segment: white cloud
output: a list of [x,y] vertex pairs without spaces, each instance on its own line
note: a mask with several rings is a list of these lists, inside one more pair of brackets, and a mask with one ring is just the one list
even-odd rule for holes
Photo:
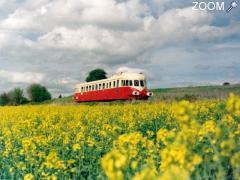
[[141,73],[146,73],[147,71],[143,69],[137,68],[132,68],[124,66],[120,67],[116,70],[116,73],[124,72],[128,72]]
[[127,72],[139,73],[143,73],[146,77],[149,81],[150,80],[154,79],[154,75],[151,73],[153,72],[151,72],[146,69],[138,68],[133,68],[125,66],[122,66],[118,68],[117,69],[114,73]]
[[6,0],[0,0],[0,7],[2,7],[6,2]]
[[30,48],[34,46],[34,42],[30,40],[23,37],[16,32],[14,31],[1,30],[0,28],[0,49],[3,48],[11,48],[11,50],[14,50],[19,49],[24,50],[24,48],[28,47]]
[[17,0],[0,0],[0,10],[4,11],[8,10],[12,10],[12,9],[16,8],[17,4]]
[[4,70],[0,70],[0,79],[2,79],[2,81],[6,81],[7,80],[8,82],[15,83],[39,83],[43,80],[44,76],[44,75],[40,73],[28,72],[13,72]]
[[204,41],[214,40],[220,37],[224,36],[226,37],[239,31],[239,26],[236,25],[222,28],[220,27],[211,26],[213,16],[206,12],[194,11],[190,8],[186,8],[182,9],[176,9],[167,11],[157,19],[151,16],[148,16],[141,19],[141,26],[137,29],[133,31],[118,31],[114,29],[109,29],[97,26],[98,25],[84,25],[77,28],[63,27],[58,27],[46,33],[38,39],[39,43],[43,46],[52,48],[73,50],[83,52],[87,51],[92,53],[110,55],[132,55],[137,56],[151,49],[158,48],[170,43],[180,44],[186,42],[188,42],[194,39],[198,39]]
[[122,3],[117,3],[113,0],[106,0],[102,1],[96,0],[73,0],[65,1],[61,0],[57,1],[43,0],[39,2],[32,1],[28,0],[23,6],[19,8],[6,19],[2,22],[1,26],[5,28],[16,29],[24,29],[42,31],[47,31],[52,29],[57,26],[61,26],[76,27],[81,26],[84,24],[94,24],[100,26],[111,28],[124,29],[134,29],[138,28],[141,23],[141,16],[147,15],[149,11],[147,6],[143,4],[138,0],[132,0]]
[[[213,24],[217,19],[215,14],[211,14],[206,11],[194,11],[189,7],[186,6],[186,0],[184,2],[175,0],[155,0],[151,1],[133,0],[122,1],[108,0],[40,0],[36,1],[30,0],[21,1],[20,5],[13,0],[16,3],[12,3],[11,8],[16,7],[11,13],[3,15],[0,21],[0,64],[6,69],[13,69],[13,72],[1,71],[1,79],[4,79],[11,83],[31,83],[33,79],[43,79],[41,75],[28,74],[21,73],[25,71],[30,73],[35,72],[40,72],[45,75],[47,85],[56,92],[58,87],[70,92],[74,83],[80,80],[83,80],[86,73],[93,68],[102,67],[112,73],[116,69],[120,66],[120,70],[130,70],[126,67],[140,67],[133,70],[139,69],[150,68],[146,73],[153,77],[160,71],[161,67],[158,67],[162,61],[166,64],[172,60],[175,62],[168,66],[168,68],[174,67],[177,68],[183,63],[183,70],[191,67],[191,63],[202,64],[193,61],[198,58],[192,51],[198,51],[198,46],[211,46],[219,48],[216,44],[228,37],[235,35],[240,31],[240,23],[234,22],[219,26]],[[185,57],[183,50],[177,51],[168,47],[179,47],[189,49],[191,58]],[[10,1],[0,1],[5,6],[10,6]],[[208,49],[203,49],[204,57],[208,57]],[[216,63],[220,57],[212,56]],[[159,52],[153,61],[152,58],[155,52]],[[193,59],[188,65],[186,58]],[[161,49],[166,49],[165,57],[163,54]],[[185,4],[176,8],[176,4],[181,4]],[[171,74],[176,74],[176,68]],[[231,48],[231,42],[227,45]],[[235,56],[239,52],[235,51]],[[65,85],[69,87],[64,89]]]

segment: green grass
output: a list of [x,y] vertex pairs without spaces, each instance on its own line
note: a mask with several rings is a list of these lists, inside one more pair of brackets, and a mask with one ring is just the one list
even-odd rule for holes
[[63,105],[67,104],[65,105],[70,104],[77,104],[73,101],[72,96],[66,96],[68,97],[59,98],[55,98],[51,100],[46,101],[39,103],[29,103],[33,105],[46,104],[54,104]]
[[235,84],[237,85],[219,86],[205,86],[193,87],[173,88],[159,89],[155,89],[151,90],[154,92],[154,97],[150,99],[153,101],[166,100],[179,100],[184,99],[191,100],[201,99],[223,99],[227,97],[231,92],[236,94],[240,95],[240,84]]
[[[192,101],[204,99],[223,99],[227,97],[228,97],[229,93],[234,93],[238,95],[240,95],[240,84],[235,84],[237,85],[221,86],[205,86],[193,87],[171,88],[165,88],[153,89],[150,91],[154,92],[154,96],[147,101],[149,102],[166,101],[170,101],[177,100],[177,101],[185,99],[186,100]],[[60,105],[71,104],[78,104],[73,101],[72,96],[67,96],[69,97],[64,97],[60,99],[55,99],[41,103],[44,104],[56,104]],[[127,101],[114,101],[110,102],[98,102],[80,103],[83,104],[91,105],[102,104],[106,104],[110,105],[115,104],[119,104],[130,103]],[[133,103],[139,103],[139,101],[137,101]]]

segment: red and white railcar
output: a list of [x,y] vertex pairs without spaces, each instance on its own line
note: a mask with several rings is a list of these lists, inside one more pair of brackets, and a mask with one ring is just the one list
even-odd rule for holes
[[86,83],[77,84],[76,86],[76,90],[74,96],[74,100],[77,102],[81,102],[102,101],[125,100],[131,100],[135,99],[142,100],[146,100],[151,96],[154,94],[148,90],[146,80],[144,74],[140,73],[136,73],[124,72],[115,75],[107,79],[100,80]]

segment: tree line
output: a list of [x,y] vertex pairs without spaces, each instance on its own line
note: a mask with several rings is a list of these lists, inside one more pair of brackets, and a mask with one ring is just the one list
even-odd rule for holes
[[[35,103],[39,103],[44,101],[49,100],[52,98],[51,95],[47,89],[47,88],[39,84],[31,84],[27,89],[27,96],[29,97],[25,97],[24,92],[24,90],[20,88],[16,88],[8,92],[3,92],[5,93],[0,94],[0,106],[13,105],[19,105],[26,104],[31,102]],[[89,72],[88,75],[85,80],[86,82],[90,82],[107,78],[107,73],[102,69],[98,68]],[[60,94],[59,98],[63,97]]]
[[24,92],[24,90],[20,88],[16,88],[8,92],[3,92],[5,93],[0,94],[0,106],[13,105],[19,105],[26,104],[31,102],[36,103],[42,102],[48,100],[49,100],[52,98],[50,93],[47,89],[47,88],[39,84],[33,84],[28,87],[27,88],[27,93],[28,97],[25,97]]

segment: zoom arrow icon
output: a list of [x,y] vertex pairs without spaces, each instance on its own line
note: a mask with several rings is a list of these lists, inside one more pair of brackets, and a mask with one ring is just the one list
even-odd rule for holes
[[229,13],[232,9],[237,7],[238,5],[239,4],[235,1],[232,1],[229,8],[228,8],[226,12]]

